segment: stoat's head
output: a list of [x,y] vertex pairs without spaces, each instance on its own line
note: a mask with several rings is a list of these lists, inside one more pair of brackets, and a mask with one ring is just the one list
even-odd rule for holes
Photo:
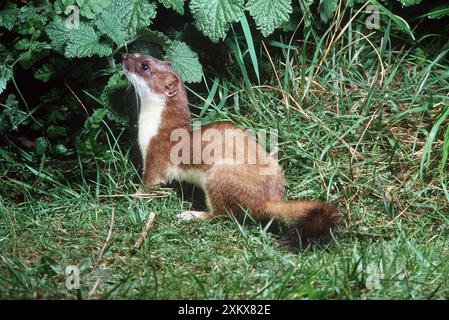
[[181,91],[183,84],[179,77],[172,68],[169,62],[159,60],[148,55],[138,54],[123,54],[122,57],[124,65],[124,70],[128,79],[134,87],[137,93],[141,98],[146,95],[154,95],[171,98],[176,96]]

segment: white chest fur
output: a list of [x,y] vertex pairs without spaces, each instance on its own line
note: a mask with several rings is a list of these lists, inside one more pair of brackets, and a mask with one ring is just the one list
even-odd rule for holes
[[125,72],[128,79],[134,87],[136,95],[139,101],[140,105],[138,124],[138,142],[143,161],[143,167],[146,168],[146,158],[149,151],[148,148],[152,139],[157,133],[161,124],[162,113],[166,104],[165,96],[152,92],[144,80],[140,77],[133,73]]
[[160,126],[162,114],[165,106],[165,100],[163,97],[155,95],[147,95],[141,98],[141,103],[138,124],[138,139],[139,147],[142,155],[144,166],[145,164],[146,158],[148,151],[148,146],[152,139],[157,133]]

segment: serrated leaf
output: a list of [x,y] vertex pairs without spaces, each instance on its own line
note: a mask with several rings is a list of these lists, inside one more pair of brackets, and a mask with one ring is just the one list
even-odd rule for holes
[[321,20],[325,23],[327,23],[330,18],[332,18],[337,9],[339,0],[320,0],[320,2],[318,8]]
[[35,151],[37,155],[41,155],[47,150],[49,145],[47,140],[43,137],[40,137],[34,140],[35,150]]
[[289,17],[293,10],[291,4],[291,0],[249,0],[247,3],[247,8],[250,14],[254,19],[258,28],[262,33],[265,37],[271,34],[277,28],[287,21],[289,21]]
[[95,31],[91,25],[84,23],[80,23],[79,28],[68,29],[63,20],[58,19],[47,26],[46,31],[51,41],[51,46],[57,50],[64,50],[65,57],[72,58],[76,57],[80,58],[85,57],[90,57],[94,55],[103,56],[107,56],[112,54],[112,49],[107,45],[99,42],[100,38],[96,31]]
[[103,56],[107,56],[112,54],[112,50],[111,47],[105,44],[101,44],[99,41],[99,36],[93,28],[89,25],[80,23],[79,28],[70,29],[70,31],[65,50],[65,56],[69,58],[75,58],[90,57],[94,55]]
[[102,103],[109,106],[110,104],[109,97],[111,93],[117,90],[123,89],[123,88],[127,87],[128,83],[127,81],[123,79],[123,75],[122,72],[116,72],[110,77],[106,86],[105,86],[101,95],[101,99]]
[[104,108],[100,108],[95,110],[93,114],[85,121],[84,128],[85,131],[90,133],[91,130],[100,128],[100,126],[104,118],[107,114],[109,112],[108,109]]
[[61,144],[58,144],[54,146],[53,145],[52,150],[53,152],[60,155],[70,155],[68,154],[72,153],[66,146]]
[[199,61],[197,53],[191,50],[189,46],[183,42],[178,41],[174,41],[166,50],[165,59],[171,62],[173,68],[180,76],[185,82],[200,82],[202,78],[203,71],[202,66]]
[[67,7],[75,4],[75,0],[56,0],[53,6],[56,14],[59,14],[57,15],[64,13]]
[[10,67],[0,64],[0,95],[6,88],[7,82],[12,78],[13,74],[12,70]]
[[124,45],[129,40],[136,36],[138,30],[148,26],[153,18],[156,16],[156,6],[153,4],[145,0],[113,0],[103,12],[96,23],[96,25],[100,31],[114,41],[119,46]]
[[35,72],[34,77],[39,80],[43,82],[48,82],[55,73],[55,68],[53,65],[49,64],[44,64],[42,67]]
[[87,18],[91,20],[95,18],[108,6],[110,1],[108,0],[77,0],[77,3],[80,8],[80,15]]
[[3,27],[10,31],[13,29],[16,22],[19,16],[20,12],[16,5],[15,4],[11,6],[4,9],[0,10],[0,27]]
[[56,49],[58,50],[62,50],[67,41],[69,37],[70,31],[65,25],[64,21],[60,19],[57,19],[49,24],[46,28],[46,32],[51,41],[51,46]]
[[182,15],[184,15],[184,4],[185,0],[157,0],[162,4],[163,4],[165,8],[173,9],[173,10]]
[[191,0],[189,6],[192,14],[195,19],[195,25],[204,35],[210,38],[213,42],[217,42],[222,39],[224,39],[230,27],[230,23],[239,21],[244,11],[244,0]]
[[52,138],[60,136],[66,136],[67,134],[67,129],[64,127],[60,126],[50,125],[47,129],[47,133],[50,138]]
[[3,113],[8,119],[10,126],[11,130],[17,130],[18,127],[25,122],[29,115],[25,112],[23,111],[19,108],[19,104],[15,95],[13,94],[9,94],[4,105],[3,104],[4,108]]
[[153,43],[166,47],[170,45],[172,41],[166,35],[159,31],[146,29],[144,29],[139,32],[139,40],[141,40]]

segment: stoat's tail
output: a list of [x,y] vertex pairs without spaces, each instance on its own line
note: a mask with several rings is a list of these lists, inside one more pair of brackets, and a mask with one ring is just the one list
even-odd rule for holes
[[294,247],[304,247],[312,243],[325,244],[331,240],[331,230],[335,230],[339,225],[341,217],[337,209],[332,205],[324,202],[304,200],[305,201],[267,201],[265,205],[265,210],[267,215],[282,223],[286,226],[286,230],[280,242],[282,244]]

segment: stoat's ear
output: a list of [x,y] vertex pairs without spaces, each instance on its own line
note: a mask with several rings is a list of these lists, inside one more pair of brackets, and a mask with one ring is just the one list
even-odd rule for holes
[[175,96],[177,93],[179,89],[180,82],[180,78],[174,73],[168,73],[166,78],[165,81],[164,92],[166,96],[171,97]]

